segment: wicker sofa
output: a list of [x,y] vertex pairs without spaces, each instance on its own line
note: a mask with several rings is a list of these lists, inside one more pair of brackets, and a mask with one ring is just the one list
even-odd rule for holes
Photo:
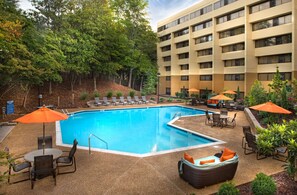
[[[196,188],[200,188],[229,180],[233,179],[234,176],[236,172],[238,164],[238,156],[236,155],[231,159],[227,160],[223,162],[220,162],[218,157],[214,156],[204,158],[195,160],[195,164],[193,164],[183,158],[178,162],[178,167],[179,175],[182,179],[186,181],[194,187]],[[216,163],[213,163],[205,165],[199,165],[197,162],[200,160],[206,160],[210,158],[212,158],[212,159],[216,158]]]

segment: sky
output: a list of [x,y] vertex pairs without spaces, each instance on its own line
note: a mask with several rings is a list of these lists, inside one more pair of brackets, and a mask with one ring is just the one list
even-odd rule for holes
[[[148,0],[149,4],[149,8],[148,10],[150,23],[152,27],[152,29],[156,31],[157,27],[157,22],[162,20],[188,7],[201,1],[203,0]],[[27,0],[19,0],[20,7],[23,9],[32,9],[32,7],[29,1]]]

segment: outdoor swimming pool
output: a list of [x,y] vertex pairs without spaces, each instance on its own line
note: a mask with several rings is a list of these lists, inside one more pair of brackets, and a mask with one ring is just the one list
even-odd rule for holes
[[[62,143],[71,145],[74,139],[78,140],[79,146],[88,147],[88,138],[90,134],[93,134],[107,142],[109,151],[117,152],[130,155],[139,156],[147,156],[153,154],[167,152],[173,150],[179,150],[191,147],[198,147],[207,144],[212,144],[219,140],[199,135],[193,132],[179,129],[168,124],[168,122],[172,121],[175,115],[181,116],[198,115],[204,114],[205,111],[178,106],[163,106],[161,107],[154,107],[138,108],[122,109],[87,111],[78,112],[69,117],[68,120],[60,121],[60,127]],[[102,150],[106,150],[106,144],[92,136],[91,141],[92,151],[95,148]]]

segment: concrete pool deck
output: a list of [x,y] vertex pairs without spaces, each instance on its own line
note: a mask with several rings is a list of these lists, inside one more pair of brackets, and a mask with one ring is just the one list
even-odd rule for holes
[[[35,182],[34,190],[31,190],[30,180],[8,186],[7,194],[189,194],[193,193],[198,194],[211,194],[216,192],[221,184],[218,184],[199,189],[194,188],[179,177],[178,173],[177,162],[183,155],[184,151],[176,152],[141,158],[100,152],[93,152],[90,156],[87,150],[82,150],[78,149],[76,153],[77,171],[71,174],[57,175],[57,183],[56,187],[51,176]],[[211,155],[227,147],[237,152],[239,159],[239,164],[233,182],[238,185],[248,182],[254,179],[257,173],[262,172],[269,175],[283,171],[282,162],[268,158],[261,160],[256,160],[255,154],[245,155],[241,147],[242,131],[242,126],[249,125],[247,120],[243,111],[233,111],[228,113],[231,118],[237,112],[236,121],[237,125],[234,129],[205,126],[204,121],[206,117],[187,117],[181,118],[173,124],[225,141],[227,143],[218,145],[200,148],[185,150],[195,158],[199,158]],[[13,154],[24,154],[37,148],[37,137],[42,135],[42,124],[18,124],[0,145],[1,149],[8,146]],[[46,124],[46,135],[52,135],[55,143],[55,123]],[[113,106],[102,106],[98,109],[103,109],[114,108]],[[205,106],[200,106],[195,108],[210,109]],[[58,147],[63,150],[70,150],[70,148]],[[220,110],[213,109],[215,112]],[[123,106],[127,108],[131,106]]]

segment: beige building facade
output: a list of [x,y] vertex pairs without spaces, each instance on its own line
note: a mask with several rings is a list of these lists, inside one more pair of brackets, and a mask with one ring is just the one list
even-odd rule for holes
[[211,91],[219,93],[225,90],[232,90],[237,91],[238,87],[242,95],[246,95],[250,90],[252,84],[257,78],[268,91],[268,83],[270,83],[278,66],[284,80],[291,80],[296,77],[297,72],[296,53],[295,44],[297,36],[296,22],[297,16],[297,0],[204,0],[158,23],[158,33],[159,41],[157,45],[158,64],[160,75],[160,81],[159,90],[160,94],[175,96],[176,92],[180,92],[191,88],[196,88],[203,94]]

